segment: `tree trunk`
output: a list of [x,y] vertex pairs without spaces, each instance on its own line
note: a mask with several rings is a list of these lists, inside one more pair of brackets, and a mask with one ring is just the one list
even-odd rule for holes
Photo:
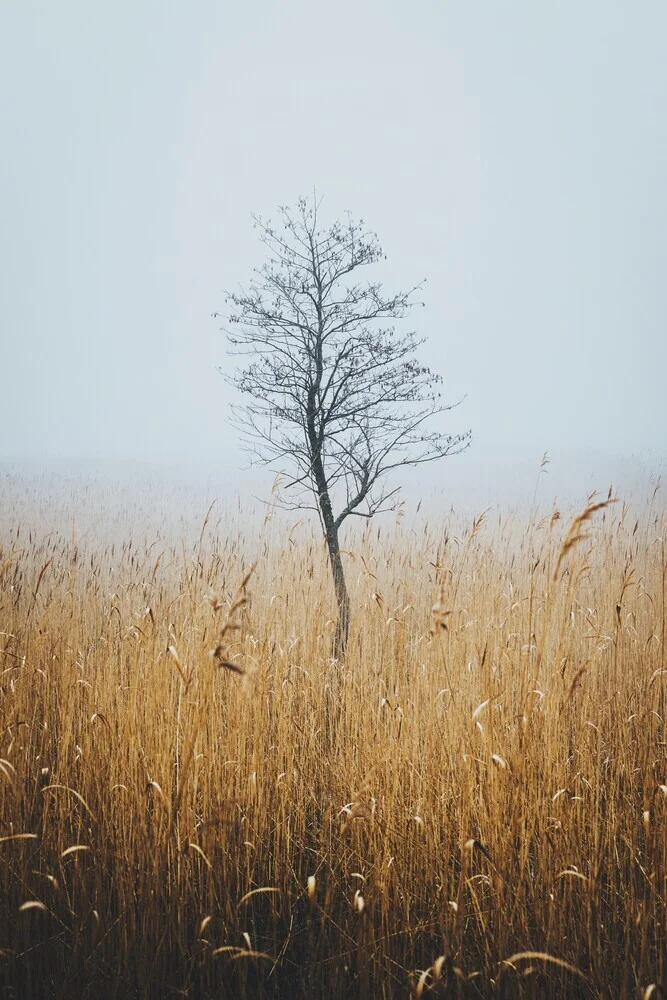
[[326,533],[326,539],[332,571],[338,608],[338,617],[334,641],[333,654],[336,659],[344,656],[348,640],[350,619],[350,601],[345,579],[339,545],[337,528],[333,525]]
[[[315,388],[309,392],[308,411],[308,435],[311,451],[311,467],[318,491],[318,499],[321,515],[321,519],[328,550],[338,608],[338,616],[333,649],[333,656],[337,659],[344,656],[348,638],[350,618],[350,604],[339,547],[338,530],[339,525],[334,517],[330,494],[322,457],[322,443],[315,426],[316,403]],[[318,380],[321,380],[321,348],[318,360],[319,368]]]
[[330,498],[320,461],[316,460],[315,465],[320,477],[322,484],[319,497],[319,502],[322,520],[332,573],[338,609],[338,616],[333,649],[333,656],[337,659],[344,656],[348,639],[350,619],[350,601],[345,579],[339,544],[338,527],[334,517]]

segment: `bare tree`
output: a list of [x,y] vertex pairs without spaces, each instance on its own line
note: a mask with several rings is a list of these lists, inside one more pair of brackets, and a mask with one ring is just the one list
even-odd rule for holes
[[414,332],[397,333],[393,321],[405,317],[420,286],[386,297],[380,283],[360,280],[359,271],[384,257],[377,235],[349,216],[325,229],[318,225],[318,202],[301,199],[294,210],[281,206],[278,228],[257,216],[253,220],[269,253],[264,265],[254,271],[248,287],[227,294],[226,330],[233,355],[244,358],[237,370],[226,378],[246,399],[235,412],[243,443],[254,459],[291,475],[287,484],[295,501],[288,506],[317,510],[328,550],[338,608],[334,656],[344,654],[349,631],[350,604],[339,544],[340,525],[351,515],[369,518],[395,506],[398,489],[387,485],[387,475],[402,466],[415,466],[456,453],[468,446],[470,434],[445,435],[428,427],[428,421],[452,408],[441,401],[440,378],[415,358],[422,341]]

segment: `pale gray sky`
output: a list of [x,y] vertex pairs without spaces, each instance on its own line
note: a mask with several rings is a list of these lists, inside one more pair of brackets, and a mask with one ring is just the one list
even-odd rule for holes
[[250,211],[266,214],[317,186],[325,221],[349,209],[377,229],[389,257],[384,274],[388,287],[429,279],[418,327],[429,339],[425,360],[443,373],[450,398],[468,394],[448,426],[474,429],[473,447],[464,461],[477,466],[489,457],[538,465],[541,453],[667,458],[667,59],[667,5],[662,1],[577,0],[357,2],[166,0],[2,0],[0,7],[0,344],[4,375],[0,397],[0,459],[206,461],[232,476],[243,461],[227,421],[229,393],[215,366],[226,363],[224,338],[210,315],[264,253],[251,228]]

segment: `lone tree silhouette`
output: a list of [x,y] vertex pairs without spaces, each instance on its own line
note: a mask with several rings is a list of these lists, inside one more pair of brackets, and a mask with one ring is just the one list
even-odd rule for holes
[[416,353],[423,341],[413,332],[397,333],[393,322],[406,316],[421,285],[386,297],[380,283],[361,280],[360,271],[385,257],[376,234],[350,216],[324,229],[318,223],[319,202],[301,198],[294,209],[280,207],[280,226],[253,215],[255,226],[269,253],[264,265],[254,270],[248,287],[227,294],[226,330],[232,355],[243,358],[235,372],[224,376],[246,399],[234,412],[243,445],[255,460],[291,477],[284,487],[294,491],[289,509],[314,509],[318,513],[329,556],[338,608],[333,656],[343,656],[349,634],[350,604],[339,544],[340,527],[350,515],[367,517],[395,508],[398,489],[387,485],[387,475],[400,467],[419,465],[457,453],[469,445],[469,433],[450,435],[428,428],[429,420],[453,408],[442,402],[439,387],[443,379],[417,360]]

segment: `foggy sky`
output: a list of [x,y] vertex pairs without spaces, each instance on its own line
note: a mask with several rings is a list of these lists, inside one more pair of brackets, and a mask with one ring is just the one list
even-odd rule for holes
[[318,188],[325,223],[349,209],[377,231],[389,258],[378,273],[389,290],[428,278],[417,327],[428,339],[424,360],[444,375],[447,398],[467,397],[442,428],[473,431],[473,449],[458,461],[538,464],[543,451],[564,455],[638,456],[649,462],[667,458],[667,184],[667,6],[662,2],[410,2],[256,2],[121,0],[115,2],[3,0],[0,16],[0,274],[0,341],[3,375],[0,403],[0,459],[209,463],[236,482],[243,459],[227,421],[230,393],[215,367],[228,364],[223,336],[210,314],[224,304],[224,290],[246,279],[264,253],[251,228],[251,211],[270,217],[276,207]]

